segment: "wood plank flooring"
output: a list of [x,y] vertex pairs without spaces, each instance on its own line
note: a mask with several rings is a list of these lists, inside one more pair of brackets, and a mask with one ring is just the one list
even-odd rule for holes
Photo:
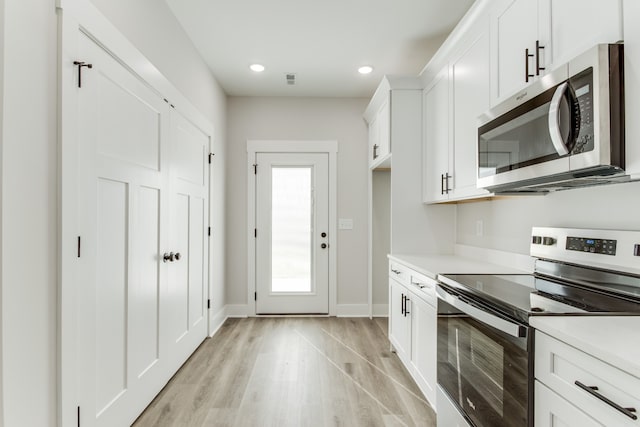
[[346,318],[286,318],[269,318],[228,319],[212,339],[207,339],[176,374],[135,423],[135,427],[158,426],[282,427],[367,426],[436,426],[435,414],[395,354],[389,351],[386,319]]

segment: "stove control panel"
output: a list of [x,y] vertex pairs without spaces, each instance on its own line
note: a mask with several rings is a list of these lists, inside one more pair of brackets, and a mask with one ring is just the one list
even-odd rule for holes
[[609,255],[616,255],[616,250],[617,240],[609,239],[603,239],[567,236],[566,241],[566,250],[595,253]]

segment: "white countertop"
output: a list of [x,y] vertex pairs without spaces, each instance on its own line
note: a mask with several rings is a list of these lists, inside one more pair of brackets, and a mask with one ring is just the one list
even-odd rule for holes
[[431,278],[436,279],[437,274],[525,274],[530,272],[524,270],[470,258],[457,255],[423,255],[391,254],[387,256],[391,261],[395,261]]
[[562,341],[639,378],[640,378],[640,316],[532,316],[529,323],[535,328]]

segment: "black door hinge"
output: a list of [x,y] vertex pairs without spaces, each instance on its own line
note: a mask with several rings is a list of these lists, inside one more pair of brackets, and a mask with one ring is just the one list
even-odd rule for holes
[[88,69],[92,69],[92,64],[83,62],[81,61],[74,61],[73,64],[77,66],[78,66],[78,88],[82,88],[82,77],[81,79],[82,73],[82,69],[83,67],[87,67]]
[[80,427],[80,406],[78,406],[77,409],[77,427]]
[[254,170],[254,174],[257,175],[257,166],[258,166],[257,164],[253,164]]
[[208,227],[208,236],[211,236],[211,227]]
[[207,301],[207,309],[210,309],[211,307],[211,302],[209,298]]
[[78,236],[77,239],[77,257],[80,258],[81,256],[81,236]]
[[210,164],[212,163],[212,159],[215,154],[213,153],[209,153],[208,156],[208,163]]
[[254,301],[257,301],[257,292],[254,292]]

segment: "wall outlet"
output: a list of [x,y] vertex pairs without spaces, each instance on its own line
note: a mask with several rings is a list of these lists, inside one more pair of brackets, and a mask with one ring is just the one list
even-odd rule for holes
[[352,230],[353,228],[353,219],[350,219],[340,218],[338,224],[339,229],[344,230]]
[[484,232],[483,227],[483,220],[477,220],[476,223],[476,236],[481,237],[482,237]]

